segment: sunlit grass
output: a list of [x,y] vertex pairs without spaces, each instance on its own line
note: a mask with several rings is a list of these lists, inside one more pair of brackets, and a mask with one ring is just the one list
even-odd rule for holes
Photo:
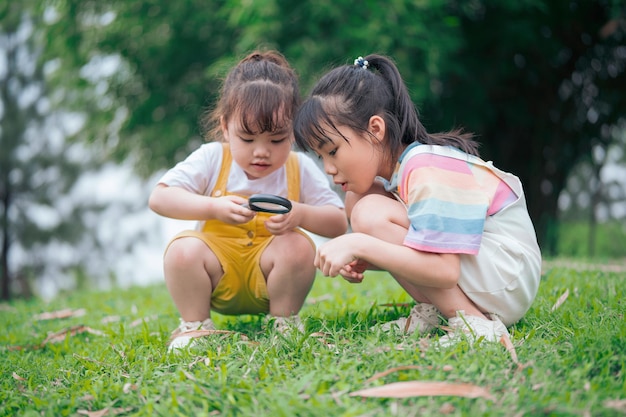
[[[562,266],[546,269],[538,298],[526,317],[511,329],[519,364],[501,344],[471,347],[464,343],[440,352],[416,335],[405,337],[369,329],[377,322],[396,318],[409,312],[410,300],[385,273],[370,274],[360,286],[338,279],[318,278],[301,314],[307,326],[307,335],[282,337],[266,330],[261,318],[248,316],[238,317],[214,316],[218,327],[234,333],[208,336],[199,348],[177,356],[167,354],[165,345],[178,317],[164,285],[107,292],[75,292],[46,303],[38,301],[20,301],[0,306],[2,370],[0,382],[0,415],[49,416],[86,415],[107,409],[107,415],[228,416],[332,416],[495,415],[613,416],[626,414],[626,387],[624,369],[626,360],[625,273],[595,269],[578,271]],[[413,380],[472,384],[489,390],[492,398],[463,398],[455,396],[427,396],[398,399],[352,397],[349,393],[366,388]],[[85,309],[85,315],[63,319],[37,320],[38,313]],[[44,343],[48,334],[80,325],[81,333]],[[561,306],[552,309],[563,294],[568,294]]]

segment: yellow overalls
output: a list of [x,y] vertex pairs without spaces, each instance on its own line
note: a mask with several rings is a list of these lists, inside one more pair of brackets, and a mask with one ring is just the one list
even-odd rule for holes
[[[215,220],[207,220],[202,230],[190,230],[184,231],[175,236],[172,241],[184,237],[195,237],[201,239],[214,252],[221,264],[224,274],[211,296],[211,310],[223,314],[233,315],[265,313],[269,312],[269,299],[264,275],[260,267],[260,257],[264,250],[274,237],[265,227],[264,221],[274,214],[258,213],[253,220],[243,224],[234,225]],[[299,201],[300,183],[300,174],[297,153],[291,152],[286,164],[288,200]],[[226,188],[232,161],[232,156],[228,145],[224,143],[221,169],[215,186],[211,193],[214,198],[231,194]],[[313,242],[303,231],[296,229],[309,239],[313,248],[316,248]]]

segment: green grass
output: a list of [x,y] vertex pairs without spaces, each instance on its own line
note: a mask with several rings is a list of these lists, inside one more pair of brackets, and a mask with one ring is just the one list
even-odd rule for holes
[[[416,335],[407,337],[368,330],[378,321],[396,318],[408,312],[411,306],[384,307],[380,304],[410,301],[386,274],[372,274],[359,286],[338,279],[318,278],[302,313],[309,335],[282,337],[264,330],[263,321],[256,317],[213,317],[220,328],[236,332],[207,337],[200,348],[178,356],[167,354],[165,344],[178,319],[164,285],[107,292],[75,292],[46,303],[39,301],[18,301],[0,306],[0,356],[0,415],[39,416],[89,415],[108,408],[107,415],[152,416],[404,416],[439,415],[462,416],[603,416],[626,415],[626,333],[625,304],[626,272],[598,269],[579,271],[563,266],[547,267],[537,300],[525,318],[511,329],[519,366],[503,346],[494,344],[471,347],[465,343],[438,352]],[[354,397],[349,392],[395,382],[415,380],[473,384],[490,390],[492,398],[464,398],[453,396],[426,396],[397,399]],[[82,333],[56,342],[43,343],[49,333],[82,324],[103,334]],[[87,310],[82,317],[37,321],[36,314],[68,308]],[[568,290],[569,296],[559,308],[552,310],[554,303]],[[367,382],[370,377],[390,369],[389,374]],[[410,369],[391,369],[410,365]]]

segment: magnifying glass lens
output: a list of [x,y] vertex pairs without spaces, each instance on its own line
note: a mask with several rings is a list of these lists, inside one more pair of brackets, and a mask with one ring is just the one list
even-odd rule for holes
[[255,202],[254,205],[257,208],[262,210],[273,211],[283,211],[286,209],[283,205],[275,203],[267,202]]
[[283,197],[266,194],[254,194],[249,199],[249,206],[252,210],[276,214],[283,214],[287,213],[291,210],[292,206],[291,202]]

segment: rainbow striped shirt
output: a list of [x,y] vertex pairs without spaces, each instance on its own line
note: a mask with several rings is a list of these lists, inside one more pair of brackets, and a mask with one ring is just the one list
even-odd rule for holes
[[486,218],[498,212],[517,200],[519,198],[506,183],[496,175],[482,159],[465,153],[455,148],[416,143],[409,146],[402,155],[390,181],[384,181],[386,190],[396,193],[406,205],[411,226],[404,240],[404,245],[422,251],[438,253],[453,253],[478,254],[481,242]]

